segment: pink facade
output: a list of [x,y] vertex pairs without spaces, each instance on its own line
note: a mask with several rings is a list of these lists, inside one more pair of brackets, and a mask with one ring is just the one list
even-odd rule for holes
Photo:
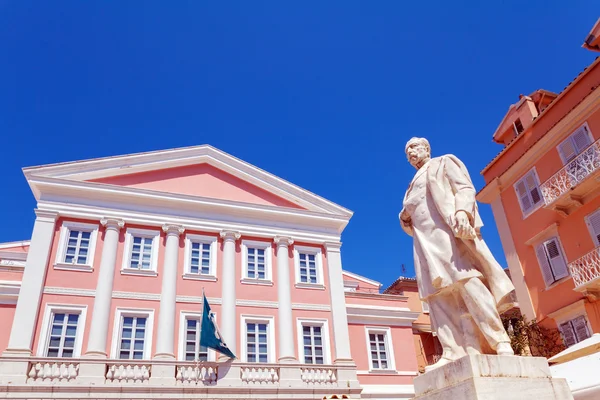
[[[201,393],[236,393],[245,398],[321,398],[326,395],[344,394],[352,398],[412,398],[412,379],[419,371],[413,341],[413,324],[422,310],[412,310],[406,296],[379,294],[381,284],[341,269],[340,238],[352,212],[209,146],[189,148],[30,168],[24,170],[38,203],[31,242],[0,244],[0,318],[8,323],[0,333],[0,390],[25,392],[40,384],[51,384],[55,392],[75,383],[88,398],[103,397],[103,389],[127,399],[127,392],[145,393],[146,397],[179,398],[183,390]],[[224,339],[238,358],[233,363],[199,347],[199,324],[204,290]],[[36,392],[35,398],[51,397],[52,393]]]

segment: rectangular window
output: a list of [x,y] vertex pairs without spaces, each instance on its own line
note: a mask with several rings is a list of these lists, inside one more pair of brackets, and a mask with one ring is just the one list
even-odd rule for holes
[[389,355],[386,340],[386,334],[382,332],[369,332],[369,344],[371,365],[372,369],[389,369]]
[[198,274],[209,275],[211,272],[211,245],[208,243],[193,242],[191,245],[190,268],[190,273],[194,274]]
[[514,126],[515,135],[518,135],[523,132],[524,129],[520,119],[517,118],[514,123],[513,128]]
[[247,361],[252,363],[257,362],[264,363],[268,362],[268,323],[256,323],[252,322],[246,324]]
[[560,242],[558,237],[553,237],[536,246],[536,252],[543,276],[547,287],[558,280],[563,278],[569,275],[566,259],[565,259]]
[[208,361],[208,349],[205,347],[200,345],[200,338],[201,320],[194,318],[186,318],[185,323],[185,345],[184,356],[186,361]]
[[40,338],[37,350],[37,356],[43,357],[71,358],[80,356],[87,306],[46,304],[43,320],[41,325]]
[[534,168],[525,175],[525,176],[515,183],[514,187],[524,216],[526,216],[537,208],[537,207],[542,205],[543,201],[539,187],[539,181]]
[[250,241],[246,240],[242,241],[243,259],[242,283],[271,284],[272,279],[271,268],[271,257],[272,247],[270,242]]
[[122,273],[130,274],[151,275],[156,275],[158,260],[158,252],[160,231],[146,230],[141,229],[129,228],[126,233],[125,246],[125,252],[126,256],[123,259]]
[[304,363],[311,364],[324,364],[324,355],[323,332],[323,327],[320,325],[306,325],[302,324],[302,329],[303,347]]
[[586,223],[587,225],[596,247],[600,247],[600,209],[591,214],[586,217]]
[[79,318],[79,313],[52,313],[52,319],[49,340],[46,353],[46,357],[66,357],[70,358],[74,356],[75,345]]
[[568,138],[558,145],[559,154],[562,160],[565,165],[571,161],[584,151],[594,141],[586,123],[571,134]]
[[564,322],[559,325],[559,329],[562,335],[565,345],[569,347],[586,339],[590,337],[590,333],[588,328],[588,324],[586,318],[582,315],[568,321]]
[[317,276],[316,254],[299,253],[299,263],[300,283],[318,283]]
[[185,240],[185,250],[184,273],[183,277],[186,279],[205,280],[216,281],[216,267],[217,237],[192,234],[187,234]]
[[118,355],[118,359],[143,359],[144,357],[145,342],[147,329],[151,329],[147,323],[148,317],[132,316],[123,315],[121,321],[121,328],[119,340]]
[[61,233],[59,243],[59,249],[57,252],[54,268],[63,269],[74,269],[82,271],[92,271],[93,260],[97,234],[98,229],[98,225],[80,223],[65,221],[61,228]]

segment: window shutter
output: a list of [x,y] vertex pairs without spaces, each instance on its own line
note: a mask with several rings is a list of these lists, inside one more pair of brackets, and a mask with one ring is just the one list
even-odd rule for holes
[[563,255],[557,238],[552,238],[544,243],[553,273],[556,280],[560,279],[569,275],[568,268],[565,259],[564,255]]
[[536,251],[538,259],[544,280],[547,287],[555,281],[555,280],[549,263],[544,244],[537,245]]
[[574,330],[573,329],[570,322],[565,322],[567,323],[564,323],[559,326],[559,330],[561,331],[563,337],[564,343],[567,347],[569,347],[577,343]]
[[577,153],[577,151],[572,141],[571,135],[563,142],[558,146],[558,150],[563,161],[565,165],[566,164],[576,157]]
[[541,200],[541,197],[537,184],[533,171],[532,171],[526,176],[525,181],[527,184],[530,195],[534,205],[538,204]]
[[587,322],[584,316],[580,316],[572,320],[577,342],[579,342],[586,339],[590,337],[588,329]]
[[527,190],[523,179],[521,181],[517,183],[516,188],[517,194],[519,198],[521,204],[522,210],[524,213],[528,211],[532,208],[532,204],[527,193]]
[[596,246],[600,246],[600,211],[596,211],[596,212],[587,217],[587,224],[590,230],[592,236],[594,240]]
[[581,153],[585,149],[592,143],[589,135],[586,126],[582,126],[584,127],[579,128],[576,132],[571,135],[577,154]]

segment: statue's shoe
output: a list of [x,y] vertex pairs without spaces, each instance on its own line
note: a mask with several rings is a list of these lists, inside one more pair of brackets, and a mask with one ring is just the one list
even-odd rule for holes
[[510,356],[514,355],[514,352],[509,342],[500,342],[497,346],[496,351],[497,355],[502,356]]
[[426,373],[435,369],[441,367],[455,361],[448,358],[443,357],[435,363],[431,365],[427,366],[425,366],[425,373]]

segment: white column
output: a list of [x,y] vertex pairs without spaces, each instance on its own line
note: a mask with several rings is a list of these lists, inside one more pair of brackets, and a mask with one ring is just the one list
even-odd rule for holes
[[3,355],[30,355],[41,300],[53,238],[55,231],[55,223],[58,213],[35,209],[36,219],[34,225],[20,290],[13,321],[8,346]]
[[326,250],[331,302],[335,354],[334,361],[336,364],[345,363],[353,364],[350,351],[350,345],[346,306],[342,272],[341,253],[340,254],[341,243],[325,243]]
[[179,246],[179,237],[184,231],[183,227],[175,225],[164,225],[162,228],[167,235],[163,267],[162,285],[159,314],[158,323],[156,350],[155,358],[174,359],[174,341],[176,305],[176,288],[178,264]]
[[102,218],[100,221],[105,228],[101,259],[99,270],[89,336],[86,354],[84,355],[92,357],[106,358],[107,339],[109,330],[109,319],[111,308],[112,295],[116,261],[118,242],[119,244],[119,231],[124,225],[124,221],[119,219]]
[[231,351],[237,356],[236,335],[236,321],[237,317],[236,312],[236,241],[241,237],[240,233],[231,231],[223,231],[219,234],[223,240],[223,255],[222,278],[222,305],[221,309],[222,319],[220,330],[225,342]]
[[536,315],[528,288],[525,279],[524,272],[517,253],[508,222],[501,199],[500,194],[492,201],[491,206],[494,216],[507,262],[510,272],[512,281],[515,287],[515,291],[520,308],[522,312],[529,321],[536,319]]
[[293,240],[287,237],[275,237],[274,241],[277,246],[277,287],[279,308],[278,311],[278,330],[279,356],[278,361],[283,363],[288,362],[297,362],[294,346],[294,335],[291,334],[294,330],[292,312],[290,274],[289,246],[293,244]]

